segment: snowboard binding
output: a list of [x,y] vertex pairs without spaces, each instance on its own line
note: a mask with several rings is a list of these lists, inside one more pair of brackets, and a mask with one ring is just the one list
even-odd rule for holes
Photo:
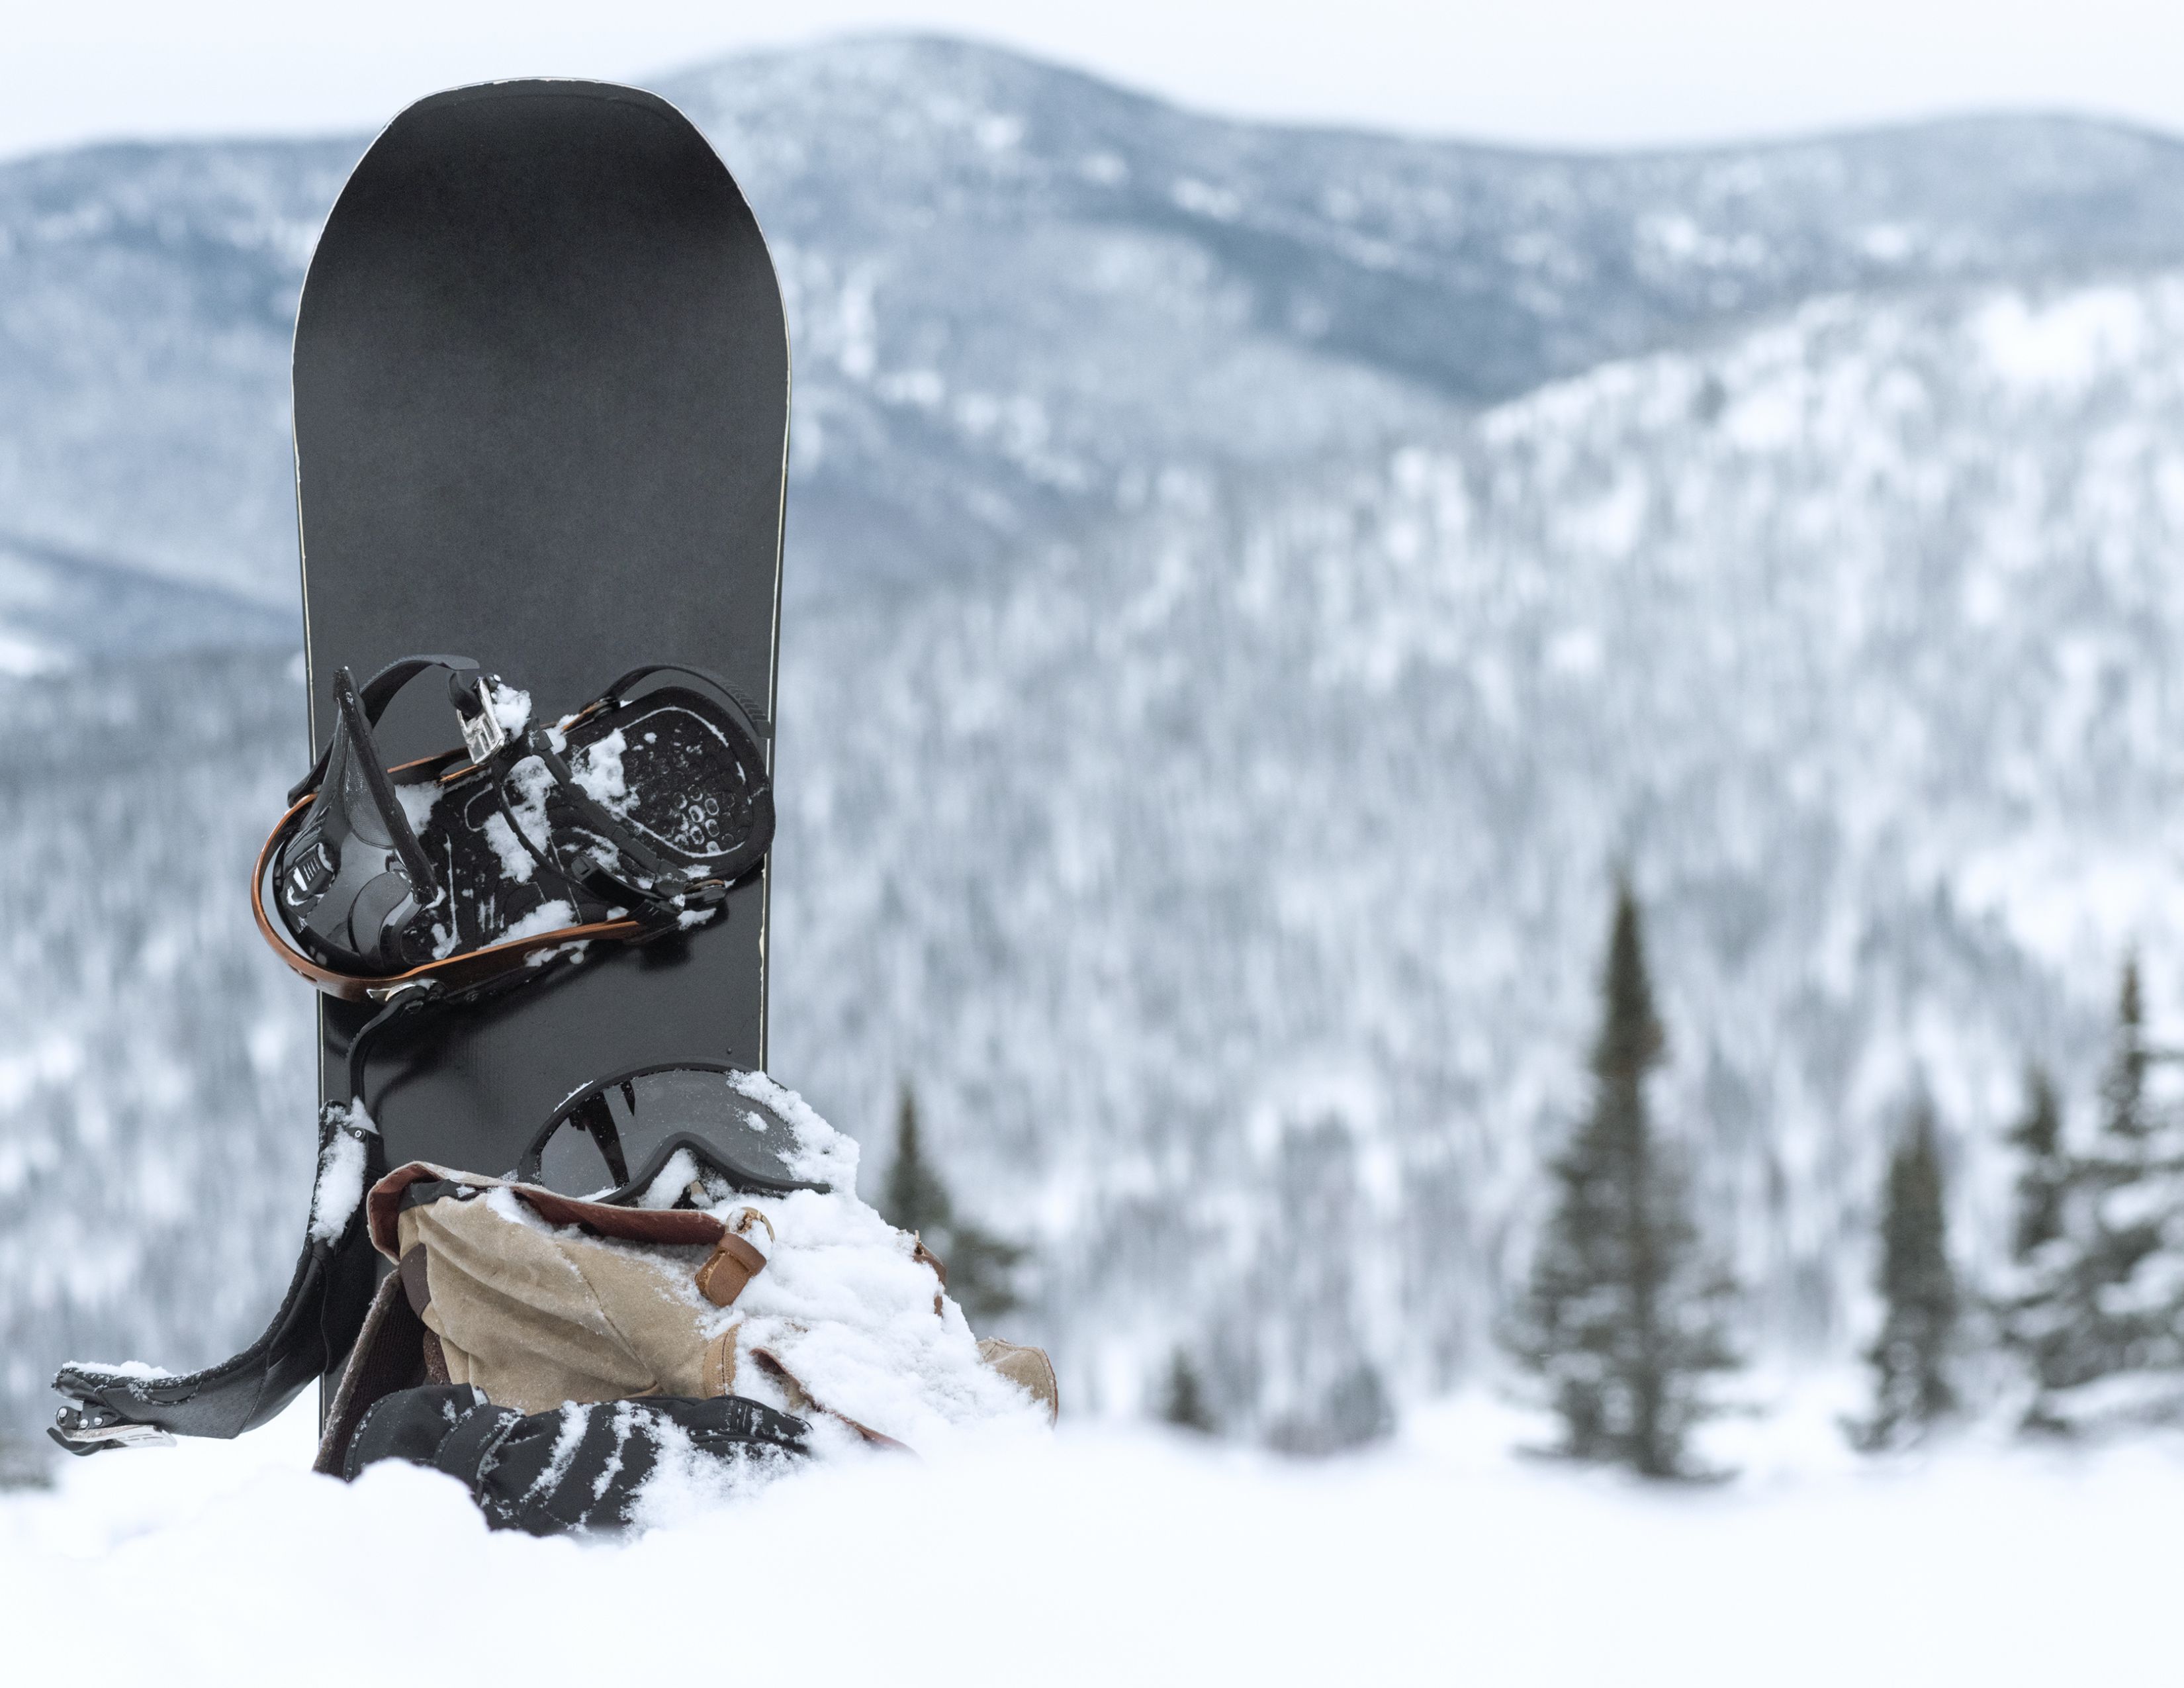
[[[639,943],[714,919],[731,888],[758,867],[771,844],[775,814],[758,718],[722,682],[677,664],[649,665],[621,676],[599,697],[553,725],[532,724],[529,698],[461,656],[416,656],[390,664],[359,688],[346,667],[335,675],[336,723],[327,745],[260,852],[252,891],[257,927],[285,962],[324,992],[345,1000],[386,1002],[397,994],[473,997],[599,941]],[[372,728],[410,680],[443,669],[463,746],[390,769],[382,766]],[[718,696],[670,686],[627,697],[638,682],[666,669],[696,677]]]

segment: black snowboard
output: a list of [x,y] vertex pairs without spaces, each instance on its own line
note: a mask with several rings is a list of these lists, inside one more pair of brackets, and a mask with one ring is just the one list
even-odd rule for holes
[[[759,708],[771,763],[789,372],[781,295],[760,232],[729,173],[698,130],[656,96],[604,84],[532,80],[455,90],[410,106],[373,142],[335,204],[304,281],[294,348],[295,432],[313,754],[328,739],[336,668],[365,677],[407,654],[460,652],[532,694],[534,718],[550,720],[584,704],[626,669],[665,660],[709,670]],[[695,1057],[762,1067],[766,1056],[767,873],[742,883],[711,925],[635,950],[604,948],[494,1003],[411,1015],[373,1041],[364,1093],[391,1167],[419,1158],[493,1175],[507,1171],[558,1102],[585,1082],[642,1064]],[[380,746],[390,763],[448,749],[460,735],[443,687],[426,679],[409,688],[382,724]],[[321,1000],[320,1089],[328,1102],[346,1099],[348,1041],[372,1008]]]
[[[454,91],[413,105],[374,142],[337,199],[306,276],[294,349],[295,433],[310,714],[310,760],[330,737],[333,674],[345,665],[359,680],[407,655],[459,654],[532,693],[534,718],[557,719],[640,665],[669,661],[710,671],[754,709],[771,770],[788,380],[784,315],[761,235],[728,172],[694,126],[655,96],[603,84],[526,81]],[[417,1158],[489,1175],[510,1171],[560,1101],[588,1082],[649,1064],[696,1059],[762,1067],[766,1054],[767,872],[743,880],[710,923],[634,950],[603,946],[484,1006],[431,1007],[393,1021],[371,1044],[362,1089],[388,1168]],[[309,1235],[287,1294],[265,1334],[232,1360],[179,1378],[64,1365],[56,1438],[76,1453],[126,1445],[138,1426],[226,1437],[260,1423],[343,1357],[363,1320],[377,1261],[355,1217],[338,1238]],[[380,725],[380,750],[397,763],[453,748],[461,732],[443,685],[423,682],[402,695]],[[375,1007],[320,1000],[322,1100],[348,1100],[350,1041]]]

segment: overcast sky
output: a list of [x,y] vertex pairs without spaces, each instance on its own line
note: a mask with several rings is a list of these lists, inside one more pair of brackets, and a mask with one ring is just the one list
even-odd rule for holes
[[729,0],[0,0],[0,157],[111,136],[365,130],[432,89],[494,76],[570,73],[630,81],[744,47],[793,43],[853,31],[922,30],[977,36],[1084,67],[1184,103],[1229,113],[1553,145],[1622,146],[1776,134],[1976,109],[2037,108],[2119,115],[2184,133],[2184,3],[2128,0],[1518,0],[1440,5],[1384,0],[793,0],[760,6]]

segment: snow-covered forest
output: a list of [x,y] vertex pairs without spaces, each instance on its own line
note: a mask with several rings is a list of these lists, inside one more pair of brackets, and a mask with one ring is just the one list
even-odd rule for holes
[[[726,62],[662,86],[713,135],[774,242],[796,346],[771,1066],[883,1162],[897,1094],[909,1083],[959,1206],[1031,1251],[1006,1334],[1050,1345],[1076,1409],[1122,1418],[1154,1410],[1177,1352],[1195,1357],[1206,1414],[1239,1440],[1315,1445],[1366,1376],[1400,1418],[1491,1373],[1552,1193],[1543,1171],[1583,1115],[1615,876],[1640,899],[1665,1045],[1652,1109],[1691,1166],[1701,1231],[1736,1278],[1736,1345],[1758,1367],[1838,1366],[1875,1340],[1880,1192],[1909,1111],[1931,1105],[1952,1259],[1968,1305],[2008,1288],[2026,1063],[2053,1073],[2067,1136],[2092,1143],[2126,957],[2137,956],[2156,1043],[2184,982],[2173,806],[2184,713],[2171,674],[2184,606],[2184,147],[2096,123],[1997,119],[1756,148],[1591,159],[1219,123],[982,48],[888,42]],[[87,148],[0,168],[0,1393],[18,1429],[40,1418],[53,1366],[72,1353],[195,1365],[246,1340],[278,1297],[310,1183],[310,1004],[252,933],[242,890],[250,853],[304,760],[285,358],[313,233],[364,139]]]

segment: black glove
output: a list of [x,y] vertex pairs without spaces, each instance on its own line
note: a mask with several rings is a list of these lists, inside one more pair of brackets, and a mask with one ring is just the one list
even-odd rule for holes
[[[760,1468],[805,1455],[806,1424],[754,1401],[733,1396],[703,1400],[668,1396],[569,1406],[529,1416],[492,1405],[471,1384],[420,1386],[389,1394],[369,1408],[349,1441],[342,1475],[352,1481],[365,1466],[383,1459],[398,1459],[443,1471],[465,1483],[493,1529],[516,1528],[533,1535],[616,1529],[629,1522],[640,1491],[658,1465],[663,1446],[686,1439],[699,1454],[728,1465]],[[574,1414],[582,1417],[572,1453],[561,1442]],[[662,1434],[671,1424],[681,1437]]]

